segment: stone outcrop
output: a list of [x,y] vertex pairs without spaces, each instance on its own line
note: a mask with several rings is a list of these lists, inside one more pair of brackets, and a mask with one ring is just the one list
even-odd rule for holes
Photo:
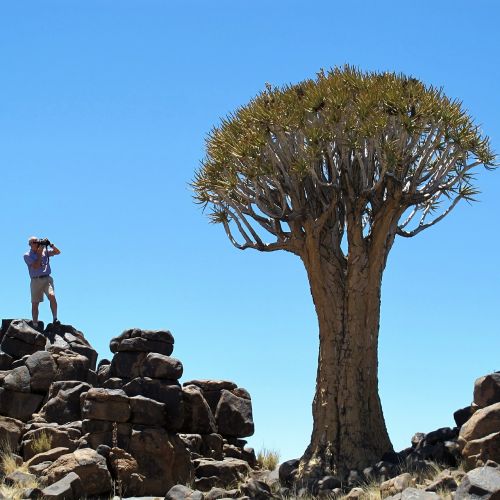
[[461,454],[468,467],[479,467],[483,465],[489,460],[500,463],[500,371],[479,378],[474,385],[474,400],[470,410],[471,416],[461,427],[458,439]]
[[112,487],[127,495],[155,495],[163,497],[174,485],[200,482],[206,492],[213,485],[224,487],[241,478],[255,465],[255,454],[241,438],[253,434],[251,399],[247,391],[228,381],[192,381],[181,386],[179,380],[184,373],[181,361],[173,357],[174,337],[169,331],[128,329],[109,343],[114,358],[101,361],[96,368],[97,354],[79,331],[70,325],[48,325],[44,331],[35,330],[27,320],[3,320],[0,334],[0,437],[13,450],[18,450],[28,469],[30,477],[37,476],[44,490],[36,494],[49,498],[75,498],[110,495]]

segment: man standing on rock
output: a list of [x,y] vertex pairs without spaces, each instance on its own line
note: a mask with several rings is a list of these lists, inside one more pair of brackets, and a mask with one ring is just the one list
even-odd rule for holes
[[57,303],[54,291],[54,283],[52,277],[50,276],[51,270],[49,261],[52,256],[60,254],[60,250],[52,243],[48,239],[42,240],[34,236],[29,238],[28,244],[31,250],[24,255],[24,259],[28,267],[29,273],[31,280],[31,293],[33,328],[37,329],[38,325],[39,305],[44,299],[45,294],[50,302],[50,306],[53,317],[53,325],[59,324],[57,317]]

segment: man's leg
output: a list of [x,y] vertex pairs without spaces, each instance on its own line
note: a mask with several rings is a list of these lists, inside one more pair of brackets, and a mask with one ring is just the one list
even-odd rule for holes
[[57,319],[57,303],[56,298],[54,294],[49,294],[48,297],[50,304],[50,308],[53,316],[53,320],[56,321]]
[[32,315],[33,325],[36,327],[38,323],[39,309],[39,302],[32,302]]

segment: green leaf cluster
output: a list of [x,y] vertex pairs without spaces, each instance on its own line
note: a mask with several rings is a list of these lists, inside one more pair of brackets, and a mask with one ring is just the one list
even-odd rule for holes
[[[295,179],[301,179],[308,175],[310,164],[320,158],[327,147],[344,148],[352,154],[363,150],[370,141],[378,145],[383,153],[386,171],[397,175],[405,154],[399,139],[402,130],[410,137],[423,137],[439,127],[443,143],[436,147],[443,150],[452,142],[455,151],[462,151],[464,160],[474,157],[487,167],[495,167],[495,156],[490,148],[489,139],[484,136],[464,109],[461,102],[447,98],[442,90],[424,84],[415,78],[388,72],[363,72],[350,65],[319,73],[316,78],[280,88],[269,85],[246,105],[241,107],[224,119],[209,134],[206,141],[206,155],[194,178],[195,199],[203,205],[214,201],[214,193],[231,193],[242,178],[251,179],[266,175],[272,175],[276,167],[265,152],[269,150],[269,145],[282,152],[288,174]],[[472,195],[474,190],[469,182],[469,175],[461,178],[459,190],[463,194]],[[214,219],[218,222],[222,221],[220,211]]]

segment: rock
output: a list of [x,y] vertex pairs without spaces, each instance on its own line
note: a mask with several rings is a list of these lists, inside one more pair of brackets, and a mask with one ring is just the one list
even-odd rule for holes
[[70,449],[66,447],[56,447],[49,450],[35,455],[27,461],[27,466],[29,467],[37,465],[44,462],[52,462],[61,456],[70,453]]
[[45,349],[46,340],[44,336],[35,330],[24,320],[12,320],[2,339],[0,346],[1,350],[16,359],[22,358],[25,354],[32,354],[37,351]]
[[125,381],[122,379],[115,377],[109,377],[102,383],[102,387],[108,389],[123,389],[124,386],[127,381]]
[[407,473],[403,473],[393,478],[383,482],[380,486],[380,489],[382,496],[394,495],[401,492],[407,488],[413,486],[414,482],[413,482],[411,474]]
[[362,499],[364,495],[364,491],[362,488],[358,487],[353,487],[349,492],[344,498],[347,499]]
[[415,433],[411,439],[411,443],[413,448],[416,448],[419,444],[419,443],[425,439],[425,433],[424,433],[419,432]]
[[478,439],[499,431],[500,427],[500,403],[496,403],[476,411],[470,419],[464,424],[460,430],[458,441],[462,448],[466,442]]
[[455,496],[456,499],[468,498],[475,499],[500,499],[500,470],[497,468],[485,466],[485,467],[476,468],[466,474],[456,491]]
[[[24,434],[21,445],[23,457],[26,462],[39,453],[44,452],[50,449],[63,447],[67,448],[71,451],[75,450],[77,446],[77,440],[80,436],[80,432],[75,429],[45,426],[30,430]],[[48,449],[40,449],[40,445],[44,442],[48,445]]]
[[116,377],[126,379],[131,379],[142,376],[142,365],[147,355],[145,352],[118,352],[113,358],[110,366],[109,377]]
[[25,366],[20,366],[10,371],[4,379],[3,386],[4,389],[15,392],[19,392],[30,393],[30,374],[28,368]]
[[165,497],[165,500],[204,500],[204,496],[202,492],[195,490],[193,490],[185,486],[178,484],[169,489]]
[[500,462],[500,431],[475,440],[467,441],[464,446],[462,451],[462,455],[468,467],[473,468],[477,466],[484,465],[488,460],[492,460],[496,462]]
[[224,498],[236,498],[240,497],[240,492],[236,489],[230,490],[226,490],[222,488],[218,488],[214,487],[204,494],[204,500],[220,500]]
[[223,452],[223,447],[224,443],[221,435],[216,433],[206,434],[202,436],[202,443],[201,452],[204,457],[211,458],[215,460],[223,460],[224,457]]
[[10,370],[12,367],[13,361],[13,357],[4,352],[0,352],[0,370]]
[[111,340],[110,345],[110,349],[112,353],[125,352],[155,352],[169,356],[173,351],[174,338],[170,332],[166,330],[143,330],[135,328],[133,329],[125,330],[121,335]]
[[16,419],[3,416],[0,416],[0,443],[2,443],[7,447],[7,451],[15,451],[18,447],[19,441],[23,431],[23,422]]
[[168,356],[156,353],[148,353],[145,358],[141,367],[141,371],[140,376],[160,379],[177,380],[182,377],[183,369],[183,365],[178,359]]
[[86,436],[89,446],[95,449],[102,444],[111,447],[117,444],[120,448],[129,449],[130,437],[132,430],[132,423],[118,423],[116,426],[116,433],[117,443],[113,443],[114,422],[99,420],[84,420],[82,423],[82,431]]
[[140,424],[152,426],[166,426],[166,405],[149,398],[142,396],[135,396],[128,399],[129,400],[131,411],[131,422],[135,424]]
[[264,482],[253,479],[248,479],[240,486],[240,490],[242,494],[247,496],[253,500],[265,500],[273,498],[270,487]]
[[452,429],[448,427],[444,427],[446,428],[441,428],[434,431],[428,433],[425,437],[425,443],[428,445],[433,445],[439,442],[455,439],[458,435],[458,429]]
[[31,391],[34,392],[46,393],[56,376],[56,365],[51,354],[46,351],[38,351],[31,355],[26,359],[25,363],[31,377]]
[[470,406],[465,407],[454,412],[453,416],[458,428],[461,428],[463,424],[464,424],[470,419],[473,414],[472,406],[468,405]]
[[139,468],[138,464],[134,457],[121,448],[114,447],[110,449],[108,460],[113,478],[117,481],[121,482],[121,487],[122,493],[129,495],[139,494],[143,488],[143,476],[138,474]]
[[6,416],[19,420],[25,421],[29,420],[32,416],[40,407],[44,398],[44,395],[30,393],[13,391],[0,387],[0,411]]
[[88,392],[81,395],[82,411],[82,416],[84,419],[103,420],[113,422],[125,422],[129,421],[131,415],[131,411],[129,399],[123,390],[115,390],[99,388],[91,388]]
[[77,500],[81,498],[84,490],[80,477],[74,472],[70,472],[58,481],[47,487],[42,490],[42,493],[44,500]]
[[163,495],[173,486],[177,484],[185,484],[193,477],[194,473],[189,454],[182,441],[177,435],[169,433],[164,429],[133,425],[128,452],[136,459],[139,466],[139,473],[145,476],[144,484],[147,489],[143,494],[158,495]]
[[34,488],[25,488],[21,493],[23,499],[41,499],[42,497],[42,491],[40,488],[36,487]]
[[42,476],[43,475],[45,470],[54,462],[50,461],[45,461],[47,462],[42,462],[38,464],[28,467],[28,471],[38,477]]
[[332,489],[340,488],[342,484],[341,480],[334,476],[326,476],[322,478],[322,479],[318,481],[317,486],[319,491],[334,490]]
[[450,471],[446,470],[441,473],[434,481],[425,488],[426,491],[432,492],[436,492],[445,490],[450,491],[455,491],[457,487],[457,482],[455,478],[451,475]]
[[181,386],[175,381],[170,382],[156,379],[138,377],[132,380],[127,384],[123,386],[123,390],[129,397],[138,396],[143,396],[165,404],[166,414],[166,428],[172,431],[176,431],[180,430],[183,424],[184,414],[184,410]]
[[222,390],[221,397],[219,401],[215,415],[218,430],[220,434],[235,437],[242,437],[251,436],[254,432],[254,425],[252,411],[251,401],[237,396],[226,390]]
[[202,458],[194,461],[195,467],[195,473],[197,478],[209,478],[214,476],[220,479],[221,483],[225,486],[240,482],[242,478],[249,474],[251,470],[247,462],[232,458],[227,458],[222,461],[218,461]]
[[36,478],[34,474],[24,472],[17,470],[5,476],[3,480],[6,485],[11,486],[16,485],[23,486],[27,487],[28,485],[33,483]]
[[46,469],[44,477],[46,477],[49,484],[51,485],[62,479],[71,472],[75,473],[81,478],[83,493],[87,495],[104,495],[109,493],[112,489],[111,476],[106,465],[106,459],[90,448],[76,450],[72,453],[60,457],[50,466]]
[[202,389],[204,396],[208,403],[215,416],[215,414],[222,390],[227,390],[231,391],[237,388],[237,386],[234,382],[222,380],[191,380],[183,384],[184,387],[190,385],[194,385]]
[[279,480],[281,485],[291,487],[293,485],[298,468],[299,467],[300,459],[292,459],[281,463],[278,470],[279,476]]
[[475,381],[474,388],[474,402],[480,409],[496,403],[500,403],[500,372],[497,372],[481,377]]
[[423,490],[411,487],[406,489],[401,493],[391,497],[387,497],[386,500],[438,500],[442,497],[433,492],[427,492]]
[[194,385],[183,386],[184,420],[181,432],[188,433],[211,434],[217,432],[217,427],[215,422],[215,418],[207,402],[204,397],[201,389]]
[[89,360],[84,356],[75,353],[71,351],[65,351],[53,356],[57,367],[56,381],[78,381],[87,382],[89,374],[90,364]]
[[61,381],[52,383],[48,396],[48,400],[38,413],[48,421],[60,424],[81,420],[81,411],[80,398],[81,394],[88,391],[92,386],[84,382],[74,381]]

